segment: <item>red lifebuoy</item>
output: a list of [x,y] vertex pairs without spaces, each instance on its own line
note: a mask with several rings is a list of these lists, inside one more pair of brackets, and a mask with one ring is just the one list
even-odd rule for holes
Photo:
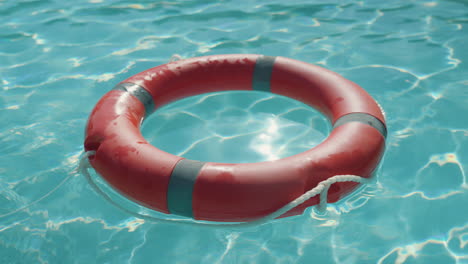
[[[320,67],[288,58],[239,54],[207,56],[176,61],[147,70],[125,80],[101,98],[89,117],[84,145],[85,151],[96,151],[89,159],[94,169],[115,189],[133,201],[160,212],[177,214],[200,220],[219,221],[248,221],[268,215],[334,175],[351,174],[370,177],[379,163],[385,148],[386,129],[384,116],[378,104],[359,86],[335,73]],[[188,160],[157,149],[145,140],[140,131],[142,120],[155,109],[176,100],[198,94],[226,90],[258,90],[286,96],[303,102],[321,111],[333,123],[333,129],[325,141],[308,151],[279,160],[254,163],[229,164]],[[328,202],[335,202],[357,187],[357,183],[344,182],[332,184],[328,193]],[[300,214],[307,207],[318,204],[319,199],[316,195],[281,217]]]

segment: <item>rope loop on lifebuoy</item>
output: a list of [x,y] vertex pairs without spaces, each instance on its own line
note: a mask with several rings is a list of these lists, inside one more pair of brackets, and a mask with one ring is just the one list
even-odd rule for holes
[[321,182],[315,187],[289,203],[268,215],[253,221],[248,222],[230,223],[219,223],[199,221],[188,219],[174,219],[162,218],[141,214],[128,209],[116,202],[97,185],[93,180],[88,170],[92,167],[89,162],[88,158],[96,153],[93,151],[87,151],[81,156],[78,169],[85,177],[87,181],[96,193],[100,194],[103,198],[116,207],[124,212],[129,214],[136,218],[158,223],[180,224],[194,226],[228,227],[239,227],[244,228],[257,226],[265,224],[278,217],[295,207],[303,203],[309,199],[317,195],[320,195],[320,202],[317,206],[318,211],[326,211],[327,205],[327,198],[328,190],[332,184],[340,182],[348,182],[365,183],[370,180],[356,175],[337,175]]

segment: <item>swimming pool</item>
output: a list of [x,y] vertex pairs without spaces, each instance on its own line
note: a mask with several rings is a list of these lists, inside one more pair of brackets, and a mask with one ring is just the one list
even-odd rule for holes
[[[0,263],[468,263],[468,186],[467,182],[468,150],[468,84],[467,73],[468,5],[463,1],[271,1],[179,1],[165,2],[143,1],[7,1],[0,1]],[[300,216],[280,220],[254,228],[234,230],[153,223],[132,217],[111,205],[93,190],[82,176],[74,172],[80,157],[86,119],[98,99],[118,82],[145,69],[167,62],[175,53],[184,58],[224,53],[253,53],[288,57],[320,65],[341,74],[365,88],[385,108],[389,131],[386,154],[376,179],[359,192],[330,207],[325,215],[310,209]],[[167,151],[193,159],[240,162],[276,159],[302,151],[322,141],[331,126],[317,112],[297,102],[260,93],[235,93],[206,95],[177,103],[154,114],[143,127],[144,137]],[[250,148],[247,156],[233,147],[240,145]],[[248,126],[232,125],[249,121]]]

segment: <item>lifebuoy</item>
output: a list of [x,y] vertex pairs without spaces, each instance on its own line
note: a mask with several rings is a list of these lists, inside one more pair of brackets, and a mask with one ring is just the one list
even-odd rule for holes
[[[96,151],[89,158],[90,164],[114,189],[135,202],[157,211],[185,216],[200,220],[217,221],[249,221],[269,214],[335,175],[346,174],[360,175],[367,178],[371,176],[381,160],[385,146],[386,128],[384,116],[378,104],[359,86],[335,73],[320,67],[288,58],[257,55],[238,54],[234,55],[218,55],[194,58],[172,62],[142,72],[123,81],[101,98],[89,117],[84,145],[85,151]],[[147,142],[139,130],[143,119],[157,108],[182,98],[203,93],[228,90],[254,90],[274,93],[301,101],[319,110],[332,122],[333,128],[326,140],[308,151],[279,160],[254,163],[233,164],[195,161],[176,156],[158,149]],[[328,202],[335,202],[356,188],[358,184],[351,182],[340,182],[332,185],[328,191]],[[319,197],[315,196],[281,216],[299,215],[306,208],[319,203]]]

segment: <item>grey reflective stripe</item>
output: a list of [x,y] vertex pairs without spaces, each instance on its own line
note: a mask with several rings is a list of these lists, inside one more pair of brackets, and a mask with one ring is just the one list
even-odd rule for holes
[[352,113],[343,116],[338,119],[335,123],[333,127],[334,128],[335,128],[346,123],[353,122],[359,122],[370,125],[376,129],[386,138],[387,134],[387,129],[384,123],[383,123],[377,118],[369,114],[365,113]]
[[270,82],[273,68],[276,57],[270,56],[261,56],[257,58],[254,70],[253,77],[253,81],[252,86],[253,90],[261,91],[270,92]]
[[151,95],[147,90],[140,86],[136,84],[132,83],[120,83],[113,88],[113,90],[120,90],[125,91],[129,93],[135,97],[143,104],[145,108],[145,112],[146,116],[150,115],[153,111],[155,106],[154,105],[153,99]]
[[202,167],[204,166],[205,162],[196,161],[192,160],[182,159],[176,165],[170,177],[167,195],[167,202],[168,208],[170,213],[188,217],[193,217],[192,202],[192,198],[193,188],[197,177]]

